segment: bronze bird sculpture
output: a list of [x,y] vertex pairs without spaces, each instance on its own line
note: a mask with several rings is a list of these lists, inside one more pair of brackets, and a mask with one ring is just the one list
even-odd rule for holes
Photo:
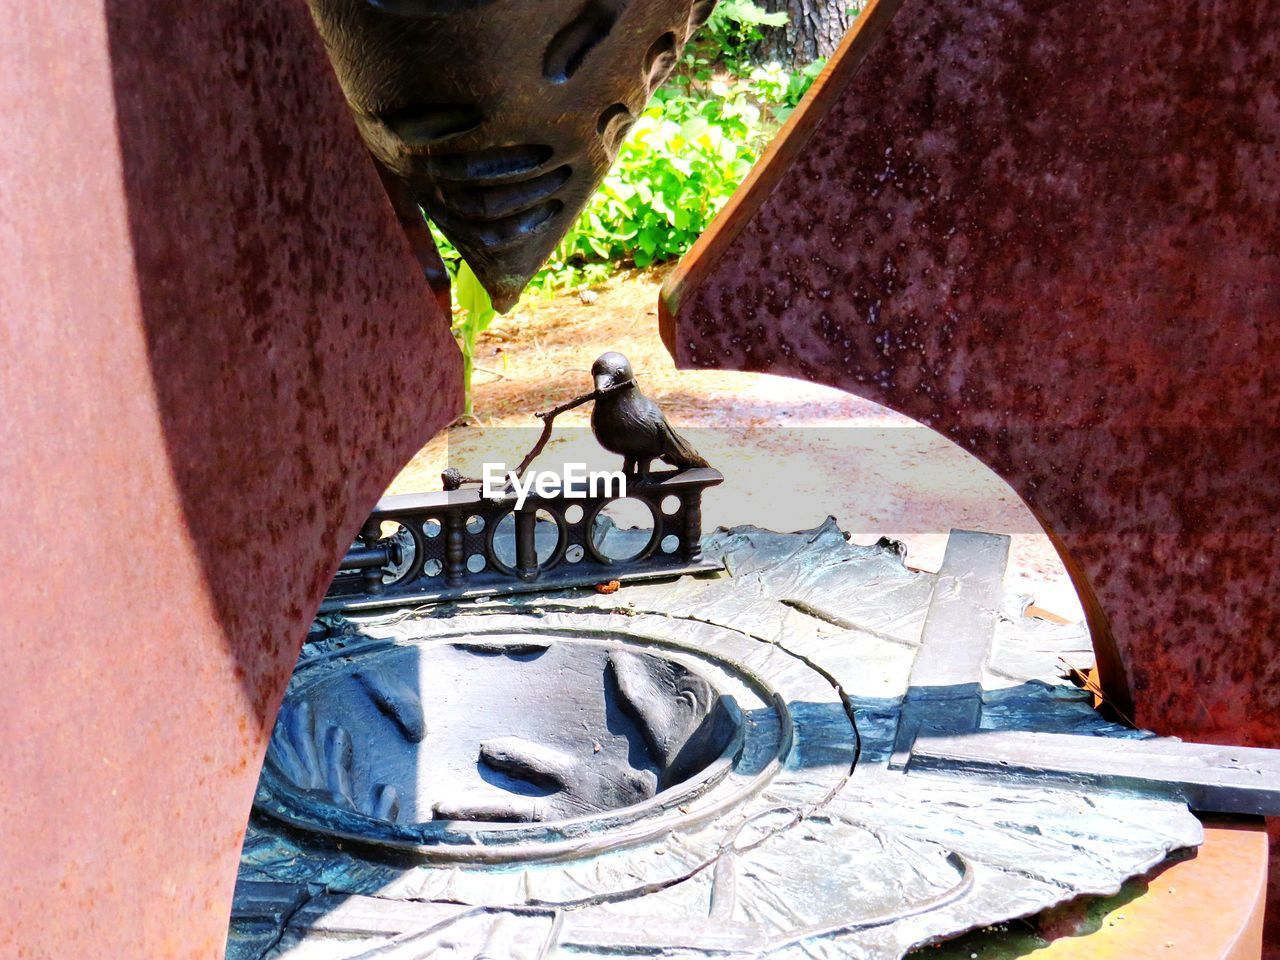
[[658,405],[641,393],[628,359],[618,352],[607,352],[596,360],[591,370],[596,392],[591,421],[593,433],[602,447],[624,458],[624,473],[647,483],[651,462],[657,458],[679,469],[710,466],[690,443],[672,428]]

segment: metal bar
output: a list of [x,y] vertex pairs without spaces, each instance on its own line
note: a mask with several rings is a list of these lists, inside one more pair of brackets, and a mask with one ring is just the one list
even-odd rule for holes
[[683,495],[684,517],[684,527],[681,538],[682,546],[682,557],[688,562],[696,562],[701,560],[701,528],[702,524],[701,507],[702,488],[696,488]]
[[395,562],[393,545],[386,544],[372,547],[363,546],[350,548],[344,556],[339,567],[340,571],[363,570],[371,568],[379,569]]
[[446,540],[444,572],[446,586],[457,587],[463,583],[466,570],[464,540],[465,515],[457,512],[443,514],[443,529]]
[[[368,594],[376,595],[383,592],[381,567],[363,563],[361,567],[364,591]],[[381,523],[377,518],[370,516],[361,529],[360,538],[366,552],[376,550],[380,536]]]
[[959,733],[976,730],[980,720],[983,671],[989,652],[1002,595],[1010,542],[1007,536],[952,529],[934,588],[899,721],[891,767],[904,766],[911,745],[921,728],[944,733]]
[[538,563],[535,538],[536,528],[536,511],[527,509],[515,511],[515,521],[516,571],[521,580],[531,581],[537,576]]
[[[595,555],[589,548],[593,518],[604,504],[620,498],[613,494],[579,494],[562,490],[546,496],[531,495],[518,510],[514,494],[486,499],[476,487],[413,495],[386,497],[377,505],[362,531],[361,540],[347,554],[321,606],[323,613],[405,603],[426,603],[472,597],[570,587],[718,570],[722,564],[701,559],[701,493],[724,478],[713,468],[693,468],[650,475],[649,481],[631,485],[625,493],[650,505],[656,526],[648,546],[630,560],[612,560]],[[546,512],[559,528],[558,545],[539,563],[537,544],[538,514]],[[503,532],[500,546],[495,540],[502,523],[514,515],[514,565],[507,550],[512,531]],[[654,549],[667,534],[681,536],[681,550],[669,553]],[[683,505],[674,515],[663,512],[661,503],[675,495]],[[477,571],[468,568],[469,554],[481,554],[486,563]],[[478,516],[485,534],[469,533],[468,519]],[[389,549],[388,562],[374,563],[374,550]],[[401,530],[380,540],[382,527],[398,524]],[[567,518],[574,506],[583,513],[575,521]],[[401,569],[388,577],[390,563]],[[406,548],[414,551],[405,564]]]
[[406,587],[385,590],[382,594],[372,595],[363,593],[327,596],[320,606],[320,613],[367,611],[382,608],[536,592],[548,592],[579,587],[591,587],[609,578],[628,583],[715,572],[723,569],[722,562],[704,559],[695,563],[684,563],[677,557],[670,562],[649,562],[617,566],[614,570],[592,563],[562,564],[547,570],[539,570],[534,581],[524,581],[518,577],[491,575],[471,576],[464,572],[460,583],[454,586],[422,586],[422,577]]
[[1149,792],[1183,799],[1196,812],[1280,816],[1280,750],[1188,743],[1169,738],[1130,740],[1079,735],[1016,731],[987,731],[964,736],[922,736],[916,740],[907,767],[909,772],[922,771],[986,776],[998,779],[1059,779],[1072,783]]

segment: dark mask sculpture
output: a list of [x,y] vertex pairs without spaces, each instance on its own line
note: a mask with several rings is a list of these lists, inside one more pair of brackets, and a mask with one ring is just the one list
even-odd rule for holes
[[432,0],[308,0],[361,133],[373,154],[402,184],[464,256],[501,311],[510,307],[571,225],[604,176],[627,129],[674,66],[687,37],[711,15],[713,0]]

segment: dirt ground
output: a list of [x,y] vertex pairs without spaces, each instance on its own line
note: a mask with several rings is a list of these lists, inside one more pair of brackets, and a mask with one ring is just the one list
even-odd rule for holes
[[[1008,588],[1032,596],[1037,604],[1071,620],[1083,618],[1078,601],[1054,549],[1024,505],[1002,480],[966,452],[932,431],[881,406],[836,390],[769,375],[676,370],[657,331],[657,301],[663,270],[627,273],[584,295],[569,293],[550,300],[529,299],[510,315],[498,319],[477,348],[473,423],[457,424],[418,453],[394,481],[390,493],[440,489],[440,472],[450,464],[477,478],[485,461],[516,465],[535,440],[541,423],[532,415],[590,390],[589,367],[599,354],[612,349],[627,355],[645,392],[660,403],[670,420],[726,478],[725,484],[708,492],[704,504],[704,528],[750,523],[784,531],[810,528],[832,514],[856,542],[869,543],[884,535],[905,541],[911,566],[936,571],[950,528],[970,528],[1012,535]],[[594,444],[588,430],[589,404],[558,417],[553,441],[534,466],[552,470],[565,461],[583,461],[592,469],[621,466]]]

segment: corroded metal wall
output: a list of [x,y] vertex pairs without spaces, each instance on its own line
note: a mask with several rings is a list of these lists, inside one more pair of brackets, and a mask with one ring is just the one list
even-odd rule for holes
[[1052,533],[1085,601],[1112,696],[1143,726],[1199,739],[1280,747],[1280,434],[1280,87],[1280,8],[1273,4],[1147,0],[1110,6],[1041,0],[883,1],[870,7],[825,78],[751,182],[667,285],[663,330],[680,366],[766,370],[832,384],[896,408],[952,438],[1008,480]]
[[6,3],[0,51],[6,134],[0,142],[0,263],[0,573],[5,601],[4,694],[0,720],[0,953],[6,957],[220,957],[240,843],[270,724],[307,624],[356,528],[400,464],[454,414],[461,389],[457,353],[364,151],[303,3],[225,1],[185,12],[159,0],[76,0],[61,5]]

